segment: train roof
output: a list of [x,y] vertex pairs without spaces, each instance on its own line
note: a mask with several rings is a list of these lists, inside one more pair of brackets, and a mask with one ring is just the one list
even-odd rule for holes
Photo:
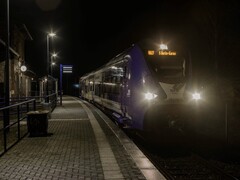
[[80,78],[80,79],[84,79],[110,66],[111,66],[116,63],[124,59],[124,58],[129,52],[133,48],[137,46],[138,46],[142,49],[146,49],[151,48],[153,49],[156,48],[156,45],[153,40],[154,39],[148,38],[141,40],[133,44],[128,48],[126,49],[122,52],[111,59],[105,64],[95,70],[90,72],[91,73],[87,73],[81,77]]
[[135,45],[136,44],[132,44],[132,46],[126,49],[122,52],[117,55],[111,59],[105,64],[101,66],[95,70],[88,73],[87,73],[81,77],[80,78],[80,79],[84,79],[96,73],[97,72],[107,68],[110,66],[111,66],[116,63],[119,62],[124,59],[124,58],[128,53]]

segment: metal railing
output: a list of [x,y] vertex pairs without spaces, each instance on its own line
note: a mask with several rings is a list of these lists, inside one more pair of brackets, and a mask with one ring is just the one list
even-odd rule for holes
[[[54,94],[50,94],[47,96],[39,96],[18,98],[11,98],[10,103],[12,105],[0,108],[0,156],[1,156],[17,143],[24,137],[28,134],[27,119],[27,113],[30,111],[34,111],[49,110],[51,113],[57,105],[58,99],[58,97],[56,93],[52,93]],[[46,102],[46,100],[47,99],[50,101]]]
[[36,110],[36,102],[35,98],[30,100],[26,101],[12,105],[6,107],[0,108],[0,157],[18,142],[25,136],[26,136],[28,132],[27,123],[27,112]]
[[[11,97],[10,100],[10,105],[16,104],[19,103],[30,100],[31,99],[35,99],[36,101],[36,109],[39,110],[40,110],[45,107],[50,106],[52,112],[56,106],[58,101],[58,97],[57,93],[53,93],[46,96],[37,96],[15,97]],[[5,105],[4,98],[0,98],[0,108],[5,107]]]

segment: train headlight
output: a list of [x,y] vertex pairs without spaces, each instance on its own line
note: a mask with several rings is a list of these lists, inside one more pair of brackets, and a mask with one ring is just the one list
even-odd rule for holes
[[201,98],[201,97],[200,93],[193,93],[192,95],[192,99],[195,100],[200,100]]
[[153,93],[148,92],[146,93],[145,94],[145,99],[150,100],[154,99],[158,96],[157,95]]

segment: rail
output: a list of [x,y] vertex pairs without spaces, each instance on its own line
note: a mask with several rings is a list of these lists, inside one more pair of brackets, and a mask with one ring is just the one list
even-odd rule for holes
[[1,121],[0,130],[0,156],[1,156],[5,153],[18,142],[25,136],[26,136],[28,132],[27,125],[27,112],[32,110],[36,110],[36,99],[32,99],[27,101],[8,106],[1,108],[0,109],[0,123]]
[[[18,97],[11,97],[10,100],[10,105],[11,105],[22,102],[27,101],[31,99],[35,99],[36,101],[36,109],[38,110],[44,107],[45,107],[49,106],[51,109],[52,112],[53,110],[56,106],[58,101],[58,97],[57,93],[53,93],[46,96],[34,96]],[[4,98],[0,98],[0,108],[5,107]]]
[[[37,96],[29,97],[15,98],[11,98],[10,105],[5,107],[0,107],[0,156],[1,156],[28,134],[27,119],[27,112],[32,111],[40,110],[44,110],[46,109],[52,112],[57,105],[58,99],[58,97],[56,93],[54,93],[47,96]],[[50,100],[47,103],[46,99]]]

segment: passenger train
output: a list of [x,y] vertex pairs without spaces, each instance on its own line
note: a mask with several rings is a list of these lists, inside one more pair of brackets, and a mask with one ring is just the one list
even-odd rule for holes
[[191,114],[191,109],[198,99],[200,99],[200,93],[191,94],[191,61],[188,55],[184,51],[176,47],[175,50],[171,44],[156,43],[151,40],[146,40],[134,44],[123,52],[113,58],[107,63],[94,71],[84,75],[79,79],[80,87],[80,96],[85,99],[93,103],[111,115],[115,120],[119,124],[123,127],[132,129],[146,133],[155,133],[163,135],[182,134],[189,118],[188,114]]

